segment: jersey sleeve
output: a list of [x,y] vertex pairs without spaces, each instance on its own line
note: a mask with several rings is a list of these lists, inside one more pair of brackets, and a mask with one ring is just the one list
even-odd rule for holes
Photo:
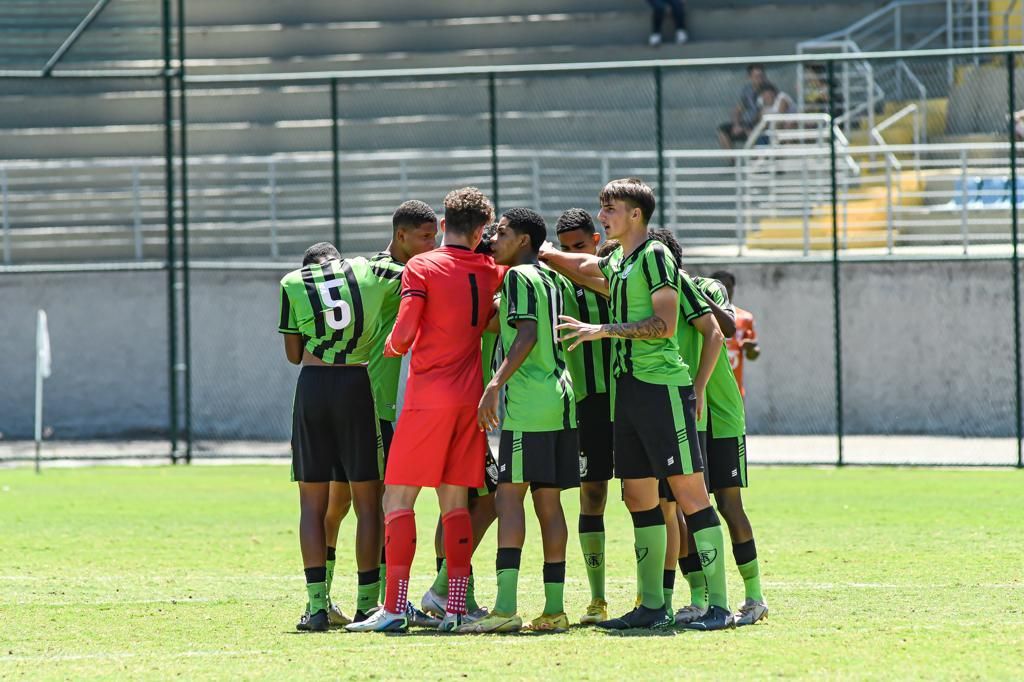
[[282,281],[281,290],[280,310],[279,319],[279,325],[278,332],[285,334],[299,334],[298,324],[296,319],[294,310],[291,304],[285,284]]
[[707,295],[720,308],[735,322],[736,318],[735,308],[729,299],[727,291],[723,284],[717,280],[711,279],[704,290]]
[[678,267],[675,260],[663,245],[659,243],[653,243],[649,249],[643,254],[641,268],[649,289],[652,294],[656,291],[667,286],[677,287],[679,279]]
[[537,295],[533,283],[520,273],[513,269],[506,274],[502,289],[502,295],[507,302],[507,316],[506,321],[513,326],[515,322],[523,320],[537,321]]
[[711,314],[711,309],[701,293],[696,286],[691,278],[685,273],[680,273],[679,280],[680,300],[681,316],[688,322],[707,314]]
[[618,250],[617,250],[599,259],[598,266],[606,279],[610,281],[612,277],[612,268],[613,262],[619,252]]
[[406,266],[401,275],[401,298],[414,297],[426,298],[427,290],[425,267],[422,262],[416,259],[412,259]]

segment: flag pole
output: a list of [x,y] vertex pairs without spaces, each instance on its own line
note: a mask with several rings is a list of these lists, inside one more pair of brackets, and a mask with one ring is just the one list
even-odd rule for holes
[[35,470],[37,474],[41,473],[41,448],[43,432],[42,422],[43,400],[43,380],[50,376],[51,368],[50,346],[46,313],[40,309],[37,314],[36,359],[35,388],[35,427],[34,431],[35,443]]

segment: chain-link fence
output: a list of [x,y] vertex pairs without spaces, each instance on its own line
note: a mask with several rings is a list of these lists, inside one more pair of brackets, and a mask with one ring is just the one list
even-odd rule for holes
[[7,370],[0,459],[18,457],[31,431],[31,316],[38,307],[51,311],[56,378],[47,383],[47,418],[56,457],[62,441],[160,441],[159,455],[208,457],[286,455],[294,374],[275,331],[278,280],[314,241],[335,240],[347,256],[375,253],[389,244],[391,211],[404,199],[420,198],[439,209],[448,189],[475,184],[491,195],[500,210],[521,204],[539,210],[551,224],[570,206],[597,212],[596,192],[610,178],[639,175],[654,187],[659,201],[654,223],[674,229],[684,247],[687,268],[702,274],[728,268],[738,279],[737,303],[755,313],[764,354],[745,369],[752,461],[998,465],[1020,463],[1020,282],[1016,244],[1019,185],[1016,159],[1024,70],[1014,50],[817,54],[767,58],[312,74],[184,75],[165,34],[161,73],[52,74],[47,79],[0,71],[5,106],[0,114],[0,211],[7,334],[0,334]]

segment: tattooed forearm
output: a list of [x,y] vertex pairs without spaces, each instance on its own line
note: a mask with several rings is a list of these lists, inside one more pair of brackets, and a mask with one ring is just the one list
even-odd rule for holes
[[664,337],[667,330],[665,322],[659,316],[655,315],[641,321],[629,323],[620,323],[604,325],[604,329],[609,336],[627,339],[654,339]]

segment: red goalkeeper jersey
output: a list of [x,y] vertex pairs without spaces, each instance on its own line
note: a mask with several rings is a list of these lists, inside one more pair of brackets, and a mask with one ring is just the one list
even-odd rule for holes
[[424,409],[466,406],[476,407],[482,394],[481,335],[492,313],[494,296],[500,286],[503,269],[490,258],[460,246],[443,246],[432,251],[413,257],[405,267],[402,278],[402,299],[396,323],[387,342],[386,354],[400,355],[411,349],[410,368],[403,409]]

